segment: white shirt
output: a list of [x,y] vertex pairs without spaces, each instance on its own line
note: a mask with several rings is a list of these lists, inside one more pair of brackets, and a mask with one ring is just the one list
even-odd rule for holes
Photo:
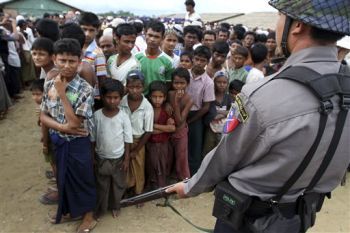
[[124,86],[126,86],[126,77],[129,71],[137,69],[140,70],[141,66],[139,62],[133,55],[127,60],[118,66],[117,65],[118,58],[118,54],[115,55],[110,57],[107,63],[107,68],[111,78],[121,81]]
[[264,76],[263,72],[253,67],[249,72],[246,79],[246,83],[251,83],[256,82],[263,79],[264,77]]
[[94,128],[91,134],[91,141],[96,142],[96,146],[95,150],[100,158],[109,159],[116,159],[121,158],[124,154],[125,149],[124,147],[124,143],[131,143],[133,142],[131,122],[127,114],[120,110],[117,115],[111,118],[107,117],[102,113],[102,108],[94,113],[93,119],[94,123]]
[[185,19],[184,26],[186,26],[191,25],[193,21],[199,21],[201,20],[201,16],[198,13],[194,12],[191,14],[188,12],[187,11],[185,15]]
[[128,95],[125,95],[121,101],[120,106],[123,111],[128,115],[131,121],[133,135],[135,138],[139,138],[146,132],[152,132],[153,130],[153,126],[154,114],[152,105],[151,105],[147,99],[143,96],[143,99],[139,107],[133,112],[132,113],[128,105],[128,98],[127,100]]

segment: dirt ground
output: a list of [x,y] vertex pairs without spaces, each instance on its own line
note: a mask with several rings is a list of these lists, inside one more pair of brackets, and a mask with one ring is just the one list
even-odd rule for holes
[[[41,148],[39,141],[40,137],[39,127],[36,125],[35,106],[30,97],[30,93],[27,91],[23,100],[12,108],[5,120],[0,121],[0,195],[1,199],[0,206],[0,232],[75,232],[78,223],[69,223],[54,225],[47,221],[47,212],[56,210],[56,206],[46,206],[39,203],[38,198],[47,187],[47,181],[44,174],[48,165],[44,163],[44,159],[40,152]],[[122,210],[121,214],[117,219],[113,219],[110,214],[103,216],[94,231],[98,233],[117,232],[199,232],[173,212],[169,207],[159,207],[155,205],[162,202],[161,200],[148,203],[142,208],[129,207]],[[322,211],[317,217],[316,226],[308,232],[350,232],[350,182],[344,187],[339,187],[334,191],[331,201],[327,200]],[[205,228],[213,228],[215,220],[211,215],[213,199],[212,193],[207,193],[194,198],[183,200],[171,199],[172,205],[195,224]]]

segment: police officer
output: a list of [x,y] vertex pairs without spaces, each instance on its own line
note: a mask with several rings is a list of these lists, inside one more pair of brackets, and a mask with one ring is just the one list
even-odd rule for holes
[[[276,77],[291,67],[300,66],[316,71],[321,75],[331,73],[338,73],[341,65],[337,58],[336,41],[350,34],[350,10],[348,0],[327,1],[315,0],[272,0],[268,3],[279,11],[279,18],[276,27],[277,44],[281,46],[284,53],[288,58],[279,72],[257,83],[245,85],[235,104],[231,108],[225,127],[226,134],[217,147],[206,155],[197,173],[186,183],[178,183],[166,192],[176,192],[179,197],[192,197],[204,192],[213,190],[220,181],[227,179],[230,185],[240,192],[264,203],[269,203],[290,178],[296,169],[300,165],[313,144],[318,133],[321,115],[319,111],[320,102],[310,90],[305,86],[293,81]],[[262,205],[248,209],[245,214],[246,219],[261,219],[260,225],[268,226],[264,232],[302,232],[307,229],[301,229],[302,218],[296,211],[297,200],[301,197],[320,166],[327,150],[331,145],[331,141],[335,130],[337,117],[340,111],[339,104],[339,96],[335,95],[330,99],[335,108],[327,114],[328,118],[323,135],[309,164],[294,184],[281,198],[274,209],[273,201],[270,205]],[[320,194],[329,193],[338,186],[350,160],[350,118],[348,114],[337,146],[333,158],[317,183],[308,191]],[[215,227],[215,232],[252,232],[248,221],[244,221],[241,227],[237,229],[218,218]],[[284,218],[283,221],[272,221],[269,217],[276,209],[280,209]],[[271,211],[259,211],[271,207]]]

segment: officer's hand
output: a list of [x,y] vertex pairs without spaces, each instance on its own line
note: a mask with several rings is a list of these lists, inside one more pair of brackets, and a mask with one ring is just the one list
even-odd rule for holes
[[187,197],[184,191],[184,185],[186,185],[182,182],[178,182],[180,183],[177,183],[173,186],[165,190],[166,193],[177,193],[177,196],[180,198],[185,198]]

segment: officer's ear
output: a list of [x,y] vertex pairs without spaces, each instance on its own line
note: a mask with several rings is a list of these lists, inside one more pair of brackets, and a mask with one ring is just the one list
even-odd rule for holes
[[290,29],[290,33],[295,36],[299,34],[301,34],[305,32],[307,29],[308,31],[310,27],[307,25],[299,21],[295,20],[294,20]]

